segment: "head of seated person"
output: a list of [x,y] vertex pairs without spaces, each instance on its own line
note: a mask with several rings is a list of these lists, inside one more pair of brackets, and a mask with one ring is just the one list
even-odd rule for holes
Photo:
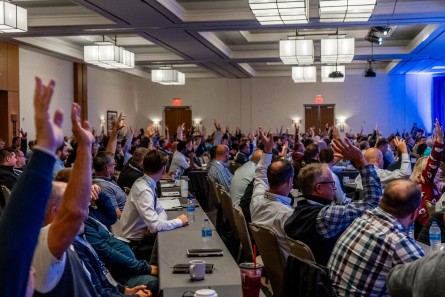
[[0,150],[0,165],[7,166],[15,166],[17,161],[15,150],[10,148],[5,148],[7,149]]
[[267,169],[267,177],[270,189],[269,188],[269,192],[280,195],[284,196],[288,196],[293,187],[294,169],[292,165],[289,161],[285,160],[278,160],[271,163]]
[[132,156],[132,163],[138,167],[138,168],[143,169],[143,162],[144,158],[149,151],[147,148],[140,147],[135,150]]
[[330,201],[334,200],[336,187],[333,178],[332,173],[327,164],[321,164],[315,163],[306,166],[301,169],[298,175],[298,184],[303,195],[304,196],[316,196],[326,200]]
[[317,144],[313,143],[312,143],[308,145],[307,145],[305,149],[304,156],[304,160],[306,164],[310,164],[316,162],[318,162],[319,152],[319,148]]
[[381,169],[382,169],[384,164],[383,155],[382,151],[377,148],[373,147],[366,150],[364,156],[366,160],[368,163],[376,166]]
[[161,176],[165,174],[167,165],[169,161],[168,156],[164,153],[160,151],[156,150],[150,150],[145,156],[143,161],[144,173],[149,176],[153,178],[156,183],[161,177]]
[[101,152],[96,153],[98,154],[93,158],[93,167],[95,171],[95,175],[97,176],[110,178],[114,176],[115,170],[115,166],[116,164],[114,159],[114,155],[110,153],[101,151]]
[[229,147],[226,145],[222,144],[216,146],[215,157],[214,159],[223,163],[227,163],[227,160],[228,162],[230,156],[229,153]]

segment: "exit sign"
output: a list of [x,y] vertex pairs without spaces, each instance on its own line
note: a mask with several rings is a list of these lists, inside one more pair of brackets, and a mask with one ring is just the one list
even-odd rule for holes
[[323,97],[321,95],[317,95],[315,98],[315,103],[318,104],[322,104],[323,102]]

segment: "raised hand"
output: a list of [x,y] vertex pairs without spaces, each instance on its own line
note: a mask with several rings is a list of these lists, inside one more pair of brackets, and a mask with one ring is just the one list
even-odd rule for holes
[[443,139],[444,135],[443,130],[441,125],[439,124],[438,119],[436,119],[435,124],[435,129],[437,137],[436,135],[436,141],[440,143],[443,143]]
[[334,154],[335,157],[346,160],[350,160],[354,162],[358,167],[362,167],[366,165],[367,165],[367,163],[360,149],[353,145],[347,137],[343,140],[339,138],[333,140],[333,142],[332,147],[335,153]]
[[407,151],[407,147],[405,141],[405,140],[402,139],[398,137],[397,136],[394,140],[394,142],[398,149],[402,154],[409,152]]
[[49,107],[54,90],[55,83],[52,79],[47,86],[43,85],[40,78],[36,76],[35,81],[34,103],[35,117],[35,123],[38,145],[53,152],[63,143],[63,132],[61,128],[63,121],[63,112],[59,110],[56,110],[52,120],[50,118]]
[[258,127],[258,130],[264,146],[264,149],[265,153],[272,153],[273,148],[274,144],[273,138],[269,131],[269,133],[266,135],[261,127]]
[[74,136],[79,144],[80,145],[84,145],[90,148],[93,141],[94,137],[91,132],[90,129],[88,121],[83,121],[85,122],[81,123],[80,116],[80,107],[77,103],[73,103],[72,106],[71,118],[72,126],[72,131]]
[[19,132],[21,136],[21,138],[26,139],[27,137],[27,132],[23,132],[25,131],[21,128],[20,127]]
[[125,127],[125,115],[124,115],[121,113],[120,113],[114,124],[113,129],[115,132],[119,131]]

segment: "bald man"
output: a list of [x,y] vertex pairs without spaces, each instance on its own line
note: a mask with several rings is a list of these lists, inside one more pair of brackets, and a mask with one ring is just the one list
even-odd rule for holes
[[216,145],[216,151],[215,156],[210,163],[208,171],[208,176],[224,187],[225,190],[229,192],[231,183],[233,176],[230,172],[227,167],[227,163],[230,157],[229,153],[229,149],[227,145]]
[[[386,185],[391,181],[397,179],[403,178],[408,179],[412,171],[407,148],[406,144],[404,140],[397,137],[394,141],[398,149],[402,153],[401,159],[402,157],[401,165],[400,169],[397,169],[393,171],[385,170],[383,169],[384,161],[382,152],[377,148],[370,148],[365,151],[364,157],[368,163],[374,165],[376,171],[381,183],[382,189],[385,189]],[[355,179],[357,185],[357,189],[361,190],[363,189],[362,182],[360,175]]]
[[252,155],[251,159],[242,166],[236,170],[232,179],[230,187],[230,194],[232,201],[234,205],[238,203],[243,195],[246,189],[250,182],[254,179],[255,175],[255,171],[257,167],[257,165],[260,160],[262,154],[262,150],[256,150]]

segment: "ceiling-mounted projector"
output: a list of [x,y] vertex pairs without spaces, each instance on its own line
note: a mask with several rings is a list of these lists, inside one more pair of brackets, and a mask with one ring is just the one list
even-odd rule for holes
[[342,72],[338,71],[334,71],[332,72],[327,76],[330,78],[343,78],[344,76],[344,74]]
[[365,70],[364,75],[364,77],[376,77],[376,73],[372,68],[368,68],[370,69]]

